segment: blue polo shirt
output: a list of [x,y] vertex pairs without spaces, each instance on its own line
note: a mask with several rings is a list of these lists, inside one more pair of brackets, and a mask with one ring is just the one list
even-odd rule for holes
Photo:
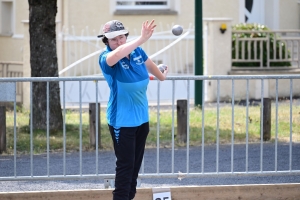
[[144,123],[149,121],[148,108],[148,102],[146,92],[149,81],[149,77],[145,62],[149,58],[141,47],[136,48],[135,50],[130,53],[130,59],[125,57],[119,61],[112,67],[108,66],[106,59],[108,53],[112,51],[108,45],[106,49],[100,56],[99,59],[99,64],[102,70],[104,76],[110,88],[110,94],[108,103],[107,108],[107,120],[109,125],[116,127],[132,127],[139,126]]

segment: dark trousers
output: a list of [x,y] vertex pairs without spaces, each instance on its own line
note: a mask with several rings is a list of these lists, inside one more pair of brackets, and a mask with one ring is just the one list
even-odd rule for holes
[[136,127],[125,127],[115,128],[109,125],[109,129],[111,134],[114,146],[115,154],[117,159],[116,164],[115,189],[113,192],[113,200],[129,200],[133,199],[136,193],[137,178],[143,158],[146,140],[149,132],[149,124],[148,122]]

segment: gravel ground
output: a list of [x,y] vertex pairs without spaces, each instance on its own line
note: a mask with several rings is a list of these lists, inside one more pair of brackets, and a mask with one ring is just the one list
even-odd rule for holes
[[[251,175],[242,176],[236,175],[204,175],[197,178],[184,178],[180,180],[176,178],[143,178],[140,187],[161,187],[205,185],[226,185],[249,184],[299,183],[300,183],[300,172],[291,174],[273,174],[257,176]],[[0,192],[31,191],[60,190],[97,189],[104,189],[104,180],[99,178],[93,179],[67,180],[46,180],[24,181],[0,181]],[[272,143],[264,143],[263,148],[263,161],[261,166],[260,159],[261,151],[260,144],[250,144],[248,151],[248,171],[260,171],[261,167],[265,171],[275,171],[275,145]],[[190,173],[201,172],[202,166],[202,157],[201,147],[189,147],[189,155],[186,148],[176,148],[174,152],[174,173],[180,172],[185,173],[187,170],[187,156],[188,154],[189,170]],[[98,163],[99,174],[114,174],[115,157],[113,151],[99,151],[99,165]],[[234,144],[233,172],[245,172],[246,168],[246,144]],[[277,163],[277,171],[285,171],[290,169],[290,160],[289,152],[290,148],[289,144],[283,143],[278,144]],[[219,172],[231,172],[231,145],[220,145],[219,150],[218,168]],[[204,151],[204,173],[216,172],[217,168],[216,161],[216,145],[206,145]],[[159,150],[159,169],[160,173],[171,173],[172,152],[171,149],[164,148]],[[66,174],[71,175],[80,174],[80,154],[76,152],[66,154]],[[63,174],[63,153],[51,153],[49,159],[49,175],[59,175]],[[33,155],[33,176],[43,176],[47,175],[47,154]],[[82,152],[82,174],[96,174],[95,165],[96,152]],[[145,153],[144,168],[144,173],[157,173],[157,149],[147,149]],[[2,156],[0,158],[0,179],[6,177],[14,176],[14,156]],[[31,172],[29,155],[18,155],[16,171],[18,176],[30,176]],[[291,170],[300,170],[300,144],[292,144]]]

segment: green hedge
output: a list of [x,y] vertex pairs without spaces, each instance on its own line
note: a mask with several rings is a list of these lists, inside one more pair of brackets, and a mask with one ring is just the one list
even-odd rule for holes
[[[232,27],[232,31],[238,30],[257,31],[261,31],[261,33],[240,33],[236,34],[236,33],[232,34],[232,59],[235,59],[236,53],[237,50],[235,45],[236,43],[236,38],[262,38],[267,37],[267,34],[269,34],[270,49],[269,51],[270,59],[274,59],[273,50],[273,45],[276,45],[276,58],[279,58],[279,50],[280,44],[282,47],[282,57],[285,58],[285,54],[287,50],[285,43],[279,41],[274,42],[275,35],[272,33],[264,33],[264,31],[269,30],[271,30],[270,29],[263,25],[257,24],[250,24],[240,23],[242,24],[237,24]],[[261,63],[257,62],[235,62],[231,64],[234,66],[241,67],[259,67]],[[263,43],[263,67],[267,66],[267,54],[268,56],[267,47],[267,43],[265,40]],[[287,67],[291,66],[291,62],[270,62],[270,66],[277,67]],[[245,55],[244,59],[249,59],[248,56],[248,42],[246,42],[245,45],[245,49],[244,51]],[[254,44],[255,43],[251,42],[251,49],[250,47],[251,52],[250,57],[251,55],[251,59],[254,59]],[[242,58],[242,47],[243,46],[239,45],[238,54],[239,58]],[[257,59],[260,58],[260,54],[261,48],[260,50],[259,46],[257,42]],[[290,58],[290,52],[288,52],[288,58]]]

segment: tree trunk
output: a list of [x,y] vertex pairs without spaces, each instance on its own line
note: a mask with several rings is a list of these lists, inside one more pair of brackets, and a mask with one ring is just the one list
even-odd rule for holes
[[[58,77],[58,68],[56,48],[56,24],[55,19],[57,11],[57,0],[28,0],[29,4],[29,22],[30,44],[30,53],[31,77]],[[46,130],[47,126],[47,82],[33,82],[33,122],[33,130],[39,129]],[[60,102],[60,93],[59,82],[49,82],[49,130],[54,131],[61,130],[63,125],[61,105]]]

